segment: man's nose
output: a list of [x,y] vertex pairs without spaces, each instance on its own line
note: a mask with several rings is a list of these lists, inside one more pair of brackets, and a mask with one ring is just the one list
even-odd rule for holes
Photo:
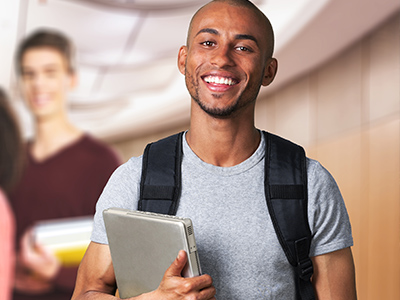
[[231,50],[229,46],[220,46],[215,49],[214,48],[213,54],[211,60],[211,64],[217,66],[221,68],[228,66],[233,66],[235,63],[232,56]]
[[39,73],[37,74],[35,74],[32,81],[33,81],[33,86],[36,88],[38,88],[44,85],[44,81],[45,79],[43,75]]

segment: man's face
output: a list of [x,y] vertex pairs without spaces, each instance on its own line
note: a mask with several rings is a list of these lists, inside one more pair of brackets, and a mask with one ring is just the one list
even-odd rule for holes
[[246,106],[254,103],[261,85],[267,85],[272,81],[275,69],[271,80],[266,79],[266,75],[271,75],[272,70],[269,66],[274,59],[266,57],[267,47],[266,29],[262,25],[259,17],[256,13],[245,7],[236,7],[223,3],[212,3],[201,10],[193,20],[188,39],[188,45],[180,49],[178,62],[180,70],[185,76],[187,87],[192,98],[204,111],[215,117],[226,117]]
[[32,48],[27,50],[22,57],[21,64],[21,84],[23,95],[28,107],[36,118],[43,118],[57,116],[64,113],[65,109],[65,97],[69,90],[75,86],[75,76],[69,72],[66,61],[60,52],[55,49],[48,47]]

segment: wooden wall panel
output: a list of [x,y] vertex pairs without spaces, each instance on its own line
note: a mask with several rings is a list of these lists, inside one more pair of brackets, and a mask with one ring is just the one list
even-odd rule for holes
[[275,104],[275,95],[271,95],[266,99],[261,100],[263,101],[257,101],[256,103],[255,116],[255,121],[256,127],[262,129],[267,130],[271,132],[275,132],[275,115],[276,109]]
[[[363,142],[362,135],[356,131],[316,145],[315,157],[334,177],[340,189],[346,205],[351,222],[354,242],[352,250],[357,271],[357,285],[360,291],[362,286],[366,286],[368,279],[368,268],[366,262],[368,256],[366,251],[368,250],[365,246],[365,241],[368,237],[368,233],[365,231],[366,223],[366,218],[368,211],[368,200],[361,196],[364,183],[362,179],[364,161],[363,160],[362,149]],[[365,293],[359,291],[360,296]],[[359,299],[366,299],[363,296]]]
[[393,19],[371,36],[367,41],[369,53],[370,65],[369,80],[368,85],[369,89],[368,98],[370,105],[369,109],[371,121],[384,117],[400,110],[400,103],[399,99],[400,93],[400,37],[400,16]]
[[368,247],[368,262],[369,267],[368,290],[369,299],[400,299],[400,194],[399,190],[400,174],[400,147],[399,143],[400,129],[400,121],[398,119],[372,128],[369,132],[369,163],[370,167],[369,178],[370,176],[369,185],[365,187],[368,191],[369,197],[368,227],[366,229],[369,235],[368,243],[362,246]]
[[336,134],[340,134],[347,130],[360,126],[361,122],[362,86],[362,49],[360,45],[355,45],[345,53],[341,53],[338,57],[316,72],[316,78],[317,82],[314,84],[316,88],[317,106],[317,120],[318,124],[317,131],[317,139],[324,139]]
[[283,137],[296,142],[301,145],[306,145],[310,144],[311,137],[310,136],[311,132],[310,128],[311,120],[311,111],[310,106],[311,104],[309,92],[309,80],[307,76],[304,76],[301,80],[284,89],[279,95],[279,100],[276,101],[275,130]]

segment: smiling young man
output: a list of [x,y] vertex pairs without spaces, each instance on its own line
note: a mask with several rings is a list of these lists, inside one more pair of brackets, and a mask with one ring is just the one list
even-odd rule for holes
[[[179,49],[178,64],[180,72],[185,75],[186,84],[191,97],[191,113],[190,128],[183,136],[182,147],[183,151],[181,192],[176,216],[191,217],[195,227],[197,245],[204,275],[193,278],[182,278],[180,274],[186,261],[186,253],[181,251],[176,259],[166,271],[159,287],[155,291],[140,295],[137,299],[231,299],[296,299],[295,271],[288,262],[277,238],[265,200],[264,187],[264,166],[266,143],[264,136],[254,125],[255,103],[260,87],[269,85],[273,80],[277,70],[277,61],[273,57],[273,31],[267,18],[249,1],[238,0],[222,1],[212,1],[200,9],[193,17],[188,32],[187,44]],[[352,243],[351,229],[344,203],[337,186],[328,172],[316,161],[307,158],[308,192],[308,219],[313,237],[310,252],[314,266],[314,273],[312,281],[317,299],[356,299],[354,267],[350,247]],[[97,204],[92,241],[81,264],[73,299],[114,299],[116,283],[101,211],[110,207],[119,207],[136,210],[138,206],[142,161],[140,157],[133,158],[115,171]]]
[[40,30],[33,33],[21,42],[16,57],[16,66],[23,98],[33,118],[35,135],[27,144],[26,159],[27,163],[20,181],[10,194],[10,198],[17,222],[17,266],[15,274],[14,300],[31,299],[70,299],[75,283],[77,267],[63,267],[53,253],[41,245],[33,242],[31,228],[37,221],[93,215],[96,202],[109,177],[119,164],[119,159],[111,149],[76,127],[68,119],[66,106],[67,94],[78,84],[73,62],[73,47],[69,39],[59,32],[48,30]]

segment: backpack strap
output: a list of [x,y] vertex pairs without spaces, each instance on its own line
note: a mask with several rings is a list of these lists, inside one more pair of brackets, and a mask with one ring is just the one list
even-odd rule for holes
[[142,174],[140,188],[140,197],[138,205],[138,210],[164,214],[175,215],[177,210],[181,187],[181,171],[182,149],[182,140],[183,132],[177,134],[147,145],[144,151],[142,166]]
[[313,273],[312,261],[309,257],[309,253],[311,241],[311,233],[308,222],[307,203],[308,202],[306,161],[305,153],[303,148],[289,141],[267,132],[263,132],[266,140],[265,179],[265,193],[268,209],[278,238],[281,245],[290,264],[295,268],[297,276],[296,281],[297,298],[310,300],[315,299],[313,288],[310,279]]

